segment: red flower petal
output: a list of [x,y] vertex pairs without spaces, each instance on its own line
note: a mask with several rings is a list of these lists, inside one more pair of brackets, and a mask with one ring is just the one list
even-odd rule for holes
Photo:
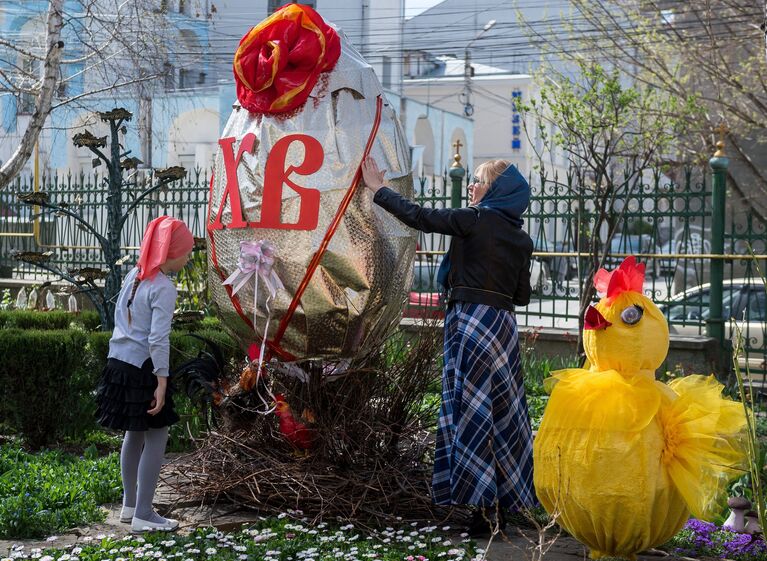
[[339,35],[312,8],[298,4],[287,4],[250,30],[242,39],[234,58],[234,72],[238,98],[242,106],[251,112],[271,114],[289,112],[301,106],[307,99],[322,72],[331,70],[335,66],[341,51]]

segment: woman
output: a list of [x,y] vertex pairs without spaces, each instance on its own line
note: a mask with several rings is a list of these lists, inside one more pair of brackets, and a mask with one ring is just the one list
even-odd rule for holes
[[520,366],[514,306],[526,306],[530,298],[530,261],[533,248],[532,240],[522,229],[521,215],[528,206],[530,195],[529,185],[516,168],[504,160],[492,160],[479,166],[469,187],[470,207],[458,209],[430,209],[412,203],[384,185],[384,174],[373,159],[369,158],[363,163],[363,180],[374,195],[374,202],[412,228],[452,236],[451,244],[438,273],[438,281],[446,289],[448,306],[445,321],[442,401],[438,426],[433,481],[433,501],[440,505],[473,505],[477,507],[470,528],[475,535],[488,530],[488,520],[495,525],[494,513],[506,508],[518,511],[536,504],[533,486],[532,439]]

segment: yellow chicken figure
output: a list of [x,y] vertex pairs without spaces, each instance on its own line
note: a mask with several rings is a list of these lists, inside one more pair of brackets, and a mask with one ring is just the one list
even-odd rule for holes
[[655,380],[655,371],[663,364],[670,343],[667,322],[653,302],[642,294],[645,269],[629,256],[613,273],[600,268],[593,282],[603,298],[584,315],[584,347],[591,368],[555,371],[548,381],[553,387],[534,445],[535,488],[542,505],[568,532],[590,548],[592,559],[608,556],[635,559],[638,552],[662,544],[676,534],[691,515],[705,519],[716,512],[727,482],[740,473],[744,462],[743,441],[746,422],[742,404],[721,397],[722,387],[712,376],[691,375],[665,384]]

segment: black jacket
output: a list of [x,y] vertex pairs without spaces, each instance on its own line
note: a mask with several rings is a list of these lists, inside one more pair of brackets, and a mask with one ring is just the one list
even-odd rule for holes
[[422,207],[408,200],[389,188],[383,187],[376,192],[374,202],[395,216],[406,225],[427,233],[435,232],[452,236],[449,252],[450,268],[448,279],[448,301],[460,301],[483,304],[513,311],[515,306],[526,306],[529,302],[531,293],[530,278],[530,264],[533,247],[533,242],[527,233],[513,225],[500,213],[492,209],[473,207],[454,209],[435,209]]

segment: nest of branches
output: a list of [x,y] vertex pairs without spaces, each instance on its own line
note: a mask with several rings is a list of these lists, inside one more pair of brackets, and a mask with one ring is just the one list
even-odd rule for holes
[[[442,330],[431,321],[410,332],[396,331],[351,360],[331,362],[310,361],[293,365],[269,364],[268,375],[261,375],[251,391],[236,392],[215,409],[218,425],[198,449],[175,465],[174,485],[183,498],[208,502],[225,500],[266,513],[297,509],[318,520],[329,517],[379,524],[393,523],[399,516],[409,520],[442,520],[458,515],[461,519],[467,514],[460,509],[435,507],[430,496],[434,431],[439,405]],[[263,414],[267,384],[278,401],[276,412]]]

